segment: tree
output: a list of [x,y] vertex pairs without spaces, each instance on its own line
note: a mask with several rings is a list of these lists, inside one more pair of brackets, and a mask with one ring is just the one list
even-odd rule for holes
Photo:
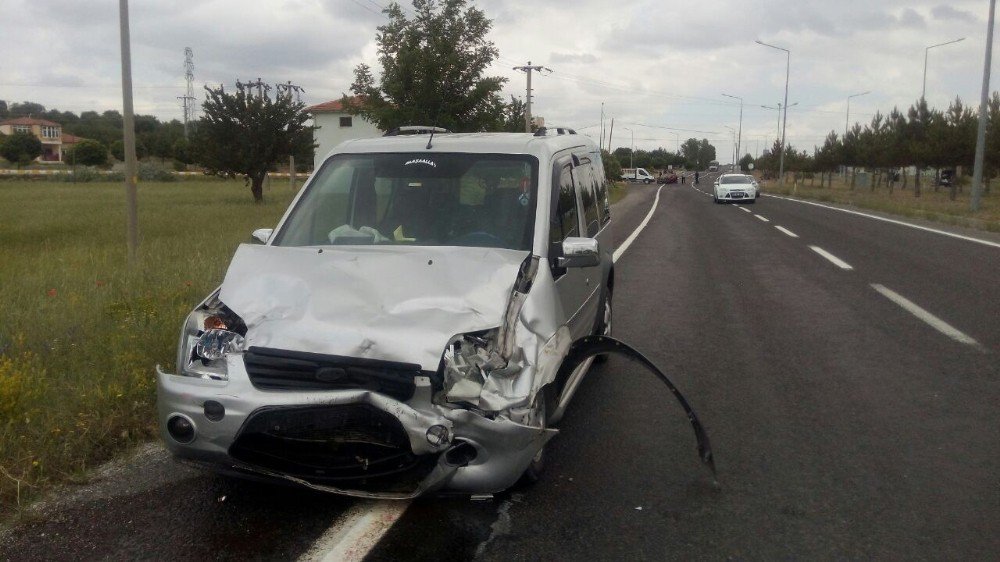
[[4,137],[0,143],[0,155],[11,163],[15,163],[19,166],[28,164],[42,154],[42,145],[40,140],[32,134],[23,132],[15,132],[8,136]]
[[[512,95],[510,102],[505,105],[502,121],[500,125],[500,130],[504,132],[525,132],[525,124],[526,104],[523,100]],[[530,129],[535,130],[534,124],[532,124]]]
[[304,104],[288,93],[280,93],[272,98],[270,94],[272,88],[267,84],[261,89],[237,82],[236,93],[227,93],[221,85],[217,88],[206,87],[206,100],[203,104],[203,116],[199,123],[193,144],[200,163],[211,173],[229,177],[244,176],[249,186],[255,202],[263,202],[263,181],[268,171],[275,163],[301,151],[304,146],[313,146],[312,137],[313,128],[305,124],[309,117],[304,111]]
[[499,94],[506,78],[497,76],[487,77],[484,73],[500,52],[487,37],[493,23],[476,7],[465,8],[469,0],[413,0],[414,18],[408,19],[398,4],[392,3],[383,11],[389,22],[377,28],[376,42],[382,71],[377,81],[370,66],[362,63],[355,68],[355,80],[350,89],[357,97],[343,100],[349,110],[375,123],[384,131],[405,125],[436,125],[455,131],[498,130],[504,121],[505,104]]
[[618,159],[612,154],[606,150],[601,150],[603,167],[605,171],[606,178],[611,181],[617,181],[620,179],[622,171],[622,167]]
[[84,139],[76,143],[72,150],[72,161],[76,164],[87,166],[103,166],[107,165],[109,156],[108,148],[96,140]]

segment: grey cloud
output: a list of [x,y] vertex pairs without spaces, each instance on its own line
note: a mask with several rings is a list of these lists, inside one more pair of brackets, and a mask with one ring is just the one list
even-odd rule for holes
[[924,17],[911,8],[906,8],[898,18],[898,22],[905,27],[922,29],[926,27],[926,22]]
[[589,53],[582,53],[578,54],[574,53],[566,53],[552,52],[550,57],[551,63],[583,63],[587,64],[597,62],[597,57]]
[[963,10],[959,10],[951,6],[945,5],[940,5],[933,8],[931,11],[932,16],[936,19],[943,20],[951,20],[969,23],[975,23],[979,20],[971,13]]

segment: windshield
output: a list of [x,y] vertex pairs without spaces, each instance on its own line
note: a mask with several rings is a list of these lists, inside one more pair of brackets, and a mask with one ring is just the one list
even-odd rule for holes
[[295,206],[276,238],[274,245],[288,246],[400,244],[430,246],[470,246],[530,250],[532,245],[538,162],[534,157],[514,155],[439,153],[341,154],[326,162]]
[[720,184],[747,184],[751,182],[747,177],[743,176],[722,176]]

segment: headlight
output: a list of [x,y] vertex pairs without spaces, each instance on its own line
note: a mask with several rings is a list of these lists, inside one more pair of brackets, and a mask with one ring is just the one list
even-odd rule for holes
[[518,361],[505,361],[498,352],[498,329],[488,331],[456,335],[449,343],[444,352],[442,359],[444,394],[447,402],[479,405],[479,397],[487,377],[508,377],[519,372],[522,368]]
[[186,319],[179,344],[178,355],[178,373],[187,376],[219,380],[228,380],[228,373],[226,362],[227,356],[242,353],[245,342],[246,326],[241,319],[213,295]]

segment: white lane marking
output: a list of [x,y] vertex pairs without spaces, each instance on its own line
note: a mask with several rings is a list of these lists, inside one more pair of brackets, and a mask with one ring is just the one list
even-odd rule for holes
[[854,268],[839,258],[835,256],[823,249],[817,246],[811,245],[808,247],[835,265],[845,270],[851,270]]
[[861,212],[826,205],[819,203],[781,196],[766,194],[762,194],[766,196],[824,208],[869,218],[933,233],[994,247],[1000,248],[1000,243],[958,234],[888,218]]
[[751,212],[748,208],[742,207],[736,207],[738,208],[742,211],[749,213],[751,213]]
[[871,284],[871,287],[884,296],[943,334],[961,343],[972,345],[978,345],[977,341],[965,334],[916,304],[881,284]]
[[798,238],[798,235],[785,228],[781,226],[775,225],[775,228],[790,237],[797,238]]
[[411,502],[406,501],[376,500],[365,500],[354,505],[316,541],[309,551],[299,558],[299,562],[360,562],[379,541],[405,511]]
[[647,225],[651,219],[657,207],[662,186],[657,191],[654,201],[648,213],[640,224],[613,254],[613,262],[617,262],[622,254],[625,252]]
[[770,222],[769,219],[766,218],[760,215],[754,215],[756,218],[764,222]]

